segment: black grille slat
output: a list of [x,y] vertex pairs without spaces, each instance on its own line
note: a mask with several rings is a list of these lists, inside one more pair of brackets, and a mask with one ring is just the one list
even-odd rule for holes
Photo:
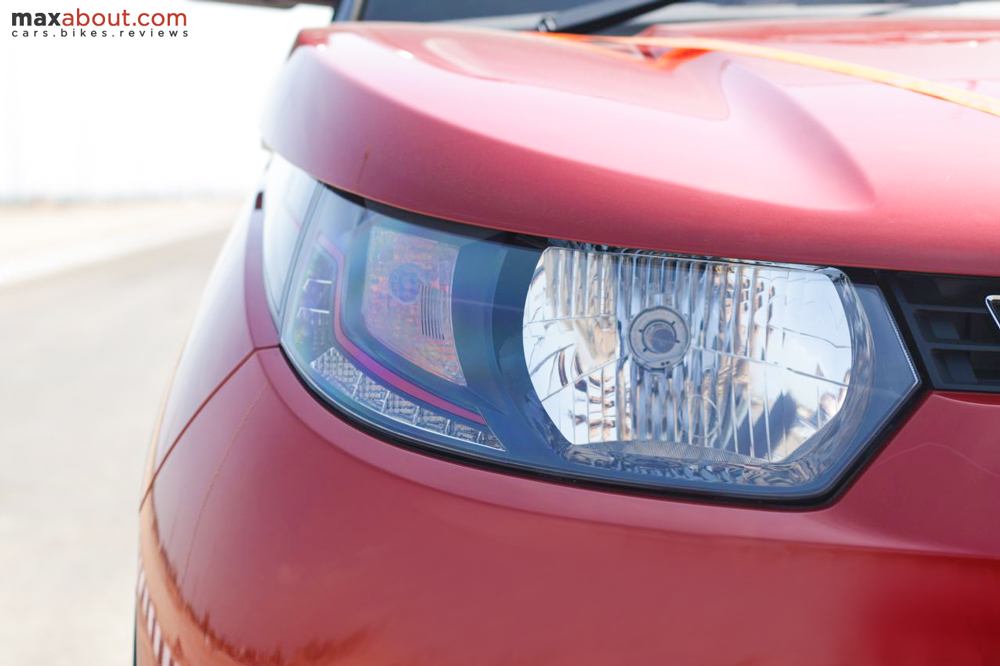
[[930,341],[934,348],[944,351],[980,352],[991,353],[1000,352],[996,346],[974,344],[970,344],[962,342]]
[[922,304],[915,308],[919,311],[936,312],[963,313],[980,314],[984,312],[983,306],[956,306],[936,304]]
[[933,385],[938,389],[990,392],[1000,392],[1000,330],[986,305],[986,297],[1000,294],[1000,278],[989,278],[900,273],[890,277],[890,286]]

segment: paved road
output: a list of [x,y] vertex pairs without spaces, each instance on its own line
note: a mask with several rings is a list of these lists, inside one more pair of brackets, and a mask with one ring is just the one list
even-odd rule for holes
[[[224,236],[217,228],[209,233],[152,248],[138,246],[135,252],[86,267],[0,288],[0,664],[14,666],[126,666],[131,664],[133,597],[136,571],[137,509],[142,469],[155,415],[205,281]],[[4,230],[0,215],[0,246]]]

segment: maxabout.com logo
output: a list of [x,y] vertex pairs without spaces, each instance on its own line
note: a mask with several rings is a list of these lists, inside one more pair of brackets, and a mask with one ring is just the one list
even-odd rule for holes
[[165,38],[188,37],[186,14],[171,12],[132,12],[125,10],[114,13],[102,12],[90,13],[77,9],[73,12],[12,12],[12,36],[24,38],[45,37],[84,38],[107,38],[111,37],[134,38]]

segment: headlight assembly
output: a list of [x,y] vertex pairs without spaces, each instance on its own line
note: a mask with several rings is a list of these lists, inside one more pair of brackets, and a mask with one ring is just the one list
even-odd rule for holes
[[[919,381],[877,287],[853,283],[838,269],[719,260],[530,239],[413,216],[344,196],[324,186],[316,187],[277,314],[283,349],[304,380],[332,406],[371,427],[421,446],[546,475],[652,489],[670,489],[766,500],[801,500],[828,494],[915,389]],[[288,217],[268,215],[264,225],[289,225]],[[285,270],[265,267],[265,276],[283,275]]]

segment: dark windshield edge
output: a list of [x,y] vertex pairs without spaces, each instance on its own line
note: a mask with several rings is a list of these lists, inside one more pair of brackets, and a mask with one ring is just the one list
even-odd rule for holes
[[673,4],[679,0],[599,0],[549,14],[542,18],[536,29],[541,32],[593,33],[610,28],[657,9]]

